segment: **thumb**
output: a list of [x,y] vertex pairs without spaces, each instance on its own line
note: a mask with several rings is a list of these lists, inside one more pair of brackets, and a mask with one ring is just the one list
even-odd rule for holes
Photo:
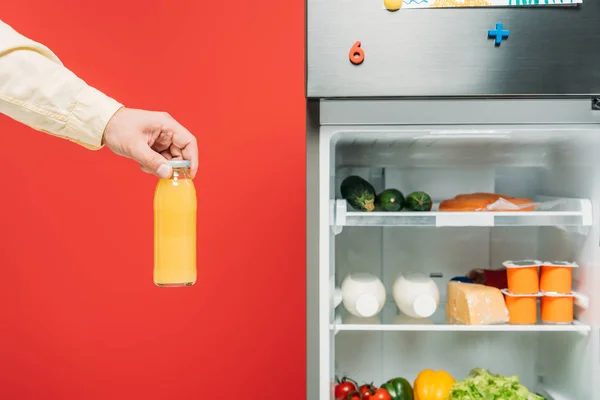
[[167,159],[147,146],[141,146],[132,153],[132,158],[138,162],[142,167],[145,170],[156,175],[161,178],[166,179],[171,177],[172,173],[172,167],[168,164]]

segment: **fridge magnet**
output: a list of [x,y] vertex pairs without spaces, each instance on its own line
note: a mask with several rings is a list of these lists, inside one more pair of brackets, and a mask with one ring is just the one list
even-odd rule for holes
[[[583,3],[583,0],[383,0],[383,5],[386,10],[394,11],[403,8],[413,9],[434,8],[463,8],[486,7],[520,7],[524,6],[531,7],[571,7]],[[392,3],[401,2],[395,9],[389,7]]]
[[508,39],[510,32],[511,31],[503,29],[503,22],[502,24],[501,22],[496,24],[496,28],[488,31],[488,38],[494,39],[495,41],[495,46],[500,46],[501,44],[504,39]]
[[384,4],[385,8],[389,11],[396,11],[400,9],[403,3],[403,0],[384,0]]
[[359,65],[363,63],[365,56],[364,50],[361,47],[361,43],[360,41],[356,41],[350,50],[349,55],[349,59],[351,63],[355,65]]

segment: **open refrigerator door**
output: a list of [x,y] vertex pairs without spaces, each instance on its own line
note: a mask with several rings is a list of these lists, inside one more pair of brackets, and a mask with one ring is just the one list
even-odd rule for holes
[[[320,247],[320,287],[322,323],[322,365],[329,373],[321,375],[320,394],[321,399],[339,399],[335,391],[345,376],[357,381],[356,387],[372,383],[377,387],[405,381],[417,395],[430,369],[447,373],[453,379],[451,400],[477,399],[464,391],[478,381],[493,382],[493,388],[481,389],[482,396],[508,384],[515,393],[531,393],[531,397],[488,397],[495,398],[572,400],[600,398],[597,377],[600,372],[599,293],[600,233],[597,217],[600,205],[600,125],[471,125],[425,126],[402,125],[324,124],[320,128],[320,205],[327,218],[321,218]],[[373,190],[375,207],[370,211],[360,205],[371,198],[342,194],[344,182],[359,183],[358,177]],[[468,198],[494,197],[487,207],[470,210],[443,208],[443,203],[466,194]],[[402,206],[382,206],[382,193],[400,191]],[[430,207],[417,207],[411,202],[415,193],[430,198]],[[510,199],[526,199],[514,207]],[[497,207],[504,199],[509,206]]]

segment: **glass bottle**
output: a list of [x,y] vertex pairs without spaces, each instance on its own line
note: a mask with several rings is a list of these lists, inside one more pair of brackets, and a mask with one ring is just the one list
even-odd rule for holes
[[197,204],[195,188],[190,175],[190,162],[185,160],[172,160],[168,162],[173,168],[172,178],[159,180],[156,187],[154,198],[154,281],[157,286],[169,287],[192,286],[197,280],[196,259],[196,222]]

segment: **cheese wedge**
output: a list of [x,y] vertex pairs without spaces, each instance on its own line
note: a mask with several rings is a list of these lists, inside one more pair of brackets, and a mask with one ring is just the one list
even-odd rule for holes
[[448,283],[446,312],[447,324],[484,325],[499,324],[509,323],[509,314],[504,299],[503,295],[499,289],[478,284],[472,284],[453,281]]

